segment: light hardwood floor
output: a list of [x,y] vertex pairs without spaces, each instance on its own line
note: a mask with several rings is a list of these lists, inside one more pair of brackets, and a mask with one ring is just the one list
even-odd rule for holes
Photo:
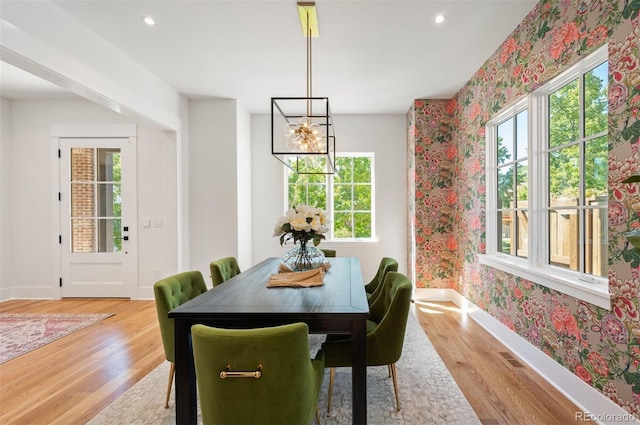
[[[71,300],[53,301],[14,300],[0,303],[0,313],[116,313],[110,318],[0,365],[0,424],[58,424],[63,425],[84,424],[164,360],[154,301],[100,300]],[[463,316],[452,303],[438,303],[428,305],[418,304],[417,315],[421,324],[484,425],[542,424],[546,425],[574,423],[576,408],[549,385],[526,366],[518,367],[508,350],[472,320]]]

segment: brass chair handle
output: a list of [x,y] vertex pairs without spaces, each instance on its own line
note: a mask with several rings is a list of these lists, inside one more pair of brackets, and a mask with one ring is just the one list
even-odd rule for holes
[[224,371],[221,371],[219,375],[221,379],[230,378],[252,378],[259,379],[262,375],[262,364],[258,364],[258,365],[255,371],[231,371],[231,365],[226,365]]

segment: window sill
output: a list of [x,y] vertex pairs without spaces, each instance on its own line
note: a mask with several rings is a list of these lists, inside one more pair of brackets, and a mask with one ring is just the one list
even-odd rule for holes
[[374,244],[380,241],[376,238],[370,238],[368,239],[335,239],[331,240],[327,239],[326,240],[322,240],[321,245],[348,245],[355,246],[362,245],[362,246]]
[[526,263],[518,261],[509,257],[502,257],[495,255],[479,255],[479,262],[483,264],[525,279],[600,307],[611,310],[611,295],[608,290],[607,283],[607,279],[601,278],[594,278],[594,283],[589,283],[579,280],[573,276],[550,276],[549,269],[543,268],[531,268]]

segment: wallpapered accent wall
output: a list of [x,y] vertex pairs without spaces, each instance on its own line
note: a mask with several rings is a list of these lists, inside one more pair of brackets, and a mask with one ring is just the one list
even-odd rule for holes
[[[413,270],[417,287],[453,288],[610,399],[640,419],[640,268],[637,258],[630,255],[631,246],[625,243],[624,233],[640,227],[640,184],[619,184],[622,179],[640,173],[640,29],[639,2],[628,0],[542,0],[452,100],[415,100],[407,116],[409,164],[409,209],[415,230],[412,239],[415,258]],[[609,311],[501,271],[479,264],[476,254],[485,253],[485,125],[497,112],[528,94],[604,43],[608,43],[609,63],[609,282],[613,300]]]

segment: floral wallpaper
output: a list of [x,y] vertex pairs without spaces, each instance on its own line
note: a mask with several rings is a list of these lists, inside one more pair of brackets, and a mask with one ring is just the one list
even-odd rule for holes
[[[415,254],[414,275],[417,287],[455,289],[604,395],[640,419],[640,254],[625,241],[624,233],[640,227],[640,184],[620,184],[622,180],[640,171],[640,2],[627,0],[542,0],[452,100],[415,100],[408,115],[413,127],[409,135],[410,171],[414,186],[409,192],[412,218],[415,228],[413,239]],[[498,112],[528,94],[604,43],[608,43],[609,60],[609,281],[613,309],[606,310],[523,279],[478,263],[477,254],[485,253],[485,123]]]

